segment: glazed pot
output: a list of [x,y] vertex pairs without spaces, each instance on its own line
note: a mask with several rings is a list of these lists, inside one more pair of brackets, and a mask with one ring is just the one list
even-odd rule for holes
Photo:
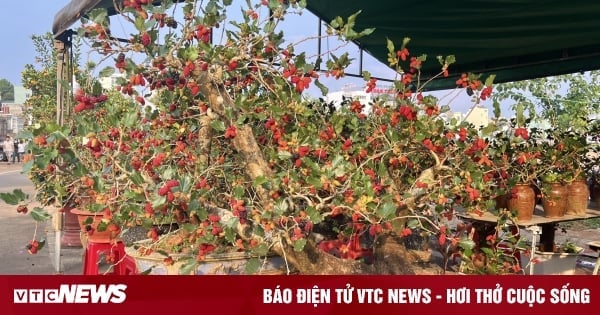
[[534,191],[530,184],[518,184],[513,187],[510,193],[510,197],[508,201],[508,208],[509,210],[517,213],[517,219],[520,221],[528,221],[532,219],[536,203],[536,196]]
[[544,211],[544,216],[549,218],[562,217],[565,215],[567,207],[567,201],[568,191],[567,187],[560,183],[552,183],[547,185],[542,198],[542,204]]
[[566,213],[568,214],[580,216],[585,216],[588,208],[590,193],[588,186],[585,180],[576,180],[567,185],[568,192],[567,201],[567,206]]
[[99,213],[81,210],[79,209],[72,209],[71,212],[77,215],[77,217],[82,235],[85,235],[87,242],[104,243],[109,243],[117,239],[120,235],[120,231],[111,230],[107,228],[102,231],[99,231],[99,226],[102,222],[104,217],[103,213]]

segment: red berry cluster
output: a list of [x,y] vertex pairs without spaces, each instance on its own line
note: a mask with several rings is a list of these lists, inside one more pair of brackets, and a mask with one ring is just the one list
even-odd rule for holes
[[31,255],[32,253],[32,255],[37,253],[39,249],[40,245],[40,243],[36,240],[31,240],[29,244],[26,245],[26,248]]
[[247,212],[244,200],[232,199],[229,202],[233,215],[239,218],[241,224],[246,224]]
[[125,54],[120,52],[115,60],[115,68],[116,68],[122,73],[124,72],[126,67]]
[[172,188],[177,187],[179,186],[179,182],[176,180],[168,180],[163,186],[158,189],[158,194],[161,196],[166,196],[168,201],[171,202],[175,199],[175,197],[172,191]]
[[98,104],[106,101],[108,97],[104,94],[96,96],[84,94],[86,93],[81,90],[78,90],[75,95],[75,99],[78,103],[74,107],[74,111],[77,113],[85,110],[89,110],[93,109]]
[[123,3],[123,5],[124,7],[128,7],[136,9],[141,9],[142,7],[142,5],[148,5],[150,1],[151,0],[124,0]]
[[157,227],[152,227],[147,233],[147,237],[153,240],[153,241],[157,241],[159,237],[159,232]]
[[17,208],[17,212],[20,213],[27,214],[28,210],[28,207],[24,205],[19,205]]
[[205,256],[215,250],[215,245],[202,243],[204,244],[200,244],[198,254],[196,258],[197,261],[201,261],[204,260]]

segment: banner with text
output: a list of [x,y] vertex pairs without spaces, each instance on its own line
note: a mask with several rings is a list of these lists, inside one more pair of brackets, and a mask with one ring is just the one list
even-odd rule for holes
[[59,276],[0,276],[0,307],[2,314],[30,314],[37,312],[68,314],[99,314],[149,311],[153,314],[178,311],[197,311],[224,314],[344,314],[362,312],[400,311],[405,312],[415,311],[419,314],[440,313],[450,314],[466,311],[497,311],[501,305],[503,311],[536,314],[546,310],[555,313],[562,311],[573,312],[598,310],[600,306],[600,281],[592,276],[297,276]]

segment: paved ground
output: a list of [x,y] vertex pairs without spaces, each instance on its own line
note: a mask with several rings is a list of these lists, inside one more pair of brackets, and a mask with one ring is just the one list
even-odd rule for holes
[[[60,269],[55,268],[57,260],[55,253],[56,236],[49,222],[40,224],[36,227],[35,221],[28,216],[16,212],[15,206],[8,205],[0,200],[0,274],[36,274],[40,275],[47,274],[81,274],[81,259],[82,247],[61,247]],[[0,163],[0,180],[6,180],[13,177],[3,176],[9,173],[19,174],[22,166],[18,164],[12,164]],[[25,247],[34,236],[37,240],[46,239],[46,246],[35,255],[30,255]],[[33,187],[11,187],[7,182],[2,186],[11,188],[3,188],[3,192],[10,191],[15,188],[22,188],[27,194],[33,194]]]

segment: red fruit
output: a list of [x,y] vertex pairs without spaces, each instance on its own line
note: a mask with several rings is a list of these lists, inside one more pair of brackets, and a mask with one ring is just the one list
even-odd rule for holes
[[158,231],[156,227],[154,227],[150,229],[147,234],[147,237],[152,239],[153,241],[157,241],[158,239]]
[[39,242],[35,240],[31,240],[29,244],[27,244],[26,248],[31,255],[32,253],[32,255],[37,253],[39,248]]
[[136,101],[142,105],[145,105],[145,99],[141,96],[136,96]]
[[74,112],[77,113],[78,113],[86,109],[86,104],[84,103],[78,103],[78,104],[74,106]]
[[235,70],[238,66],[238,62],[234,60],[233,60],[229,62],[228,66],[228,70],[231,71]]
[[29,244],[25,247],[27,248],[29,253],[33,255],[36,254],[37,254],[38,248],[33,246]]
[[167,256],[169,257],[166,257],[163,261],[165,265],[169,266],[174,264],[174,261],[172,257],[171,256]]
[[140,39],[143,46],[147,47],[149,46],[151,42],[151,38],[149,33],[145,32],[141,35],[141,37]]
[[214,222],[218,222],[220,221],[220,217],[218,215],[214,214],[209,214],[208,219],[210,220],[208,221]]
[[514,134],[515,137],[520,137],[525,140],[528,140],[529,138],[528,130],[525,128],[516,128]]
[[397,51],[397,55],[402,61],[406,61],[407,58],[410,54],[407,48],[400,49],[402,50]]
[[167,195],[167,200],[168,202],[172,202],[176,199],[175,198],[174,194],[170,191],[168,191],[166,197]]
[[228,126],[225,133],[225,138],[227,139],[231,139],[236,137],[237,133],[236,127],[234,126]]
[[27,206],[23,205],[19,205],[17,208],[17,212],[20,213],[26,214],[28,211],[28,210]]
[[168,180],[165,185],[170,188],[179,186],[179,184],[178,180],[174,180],[175,179],[171,180]]
[[223,230],[221,227],[215,226],[212,229],[211,234],[214,236],[216,236],[220,234]]

